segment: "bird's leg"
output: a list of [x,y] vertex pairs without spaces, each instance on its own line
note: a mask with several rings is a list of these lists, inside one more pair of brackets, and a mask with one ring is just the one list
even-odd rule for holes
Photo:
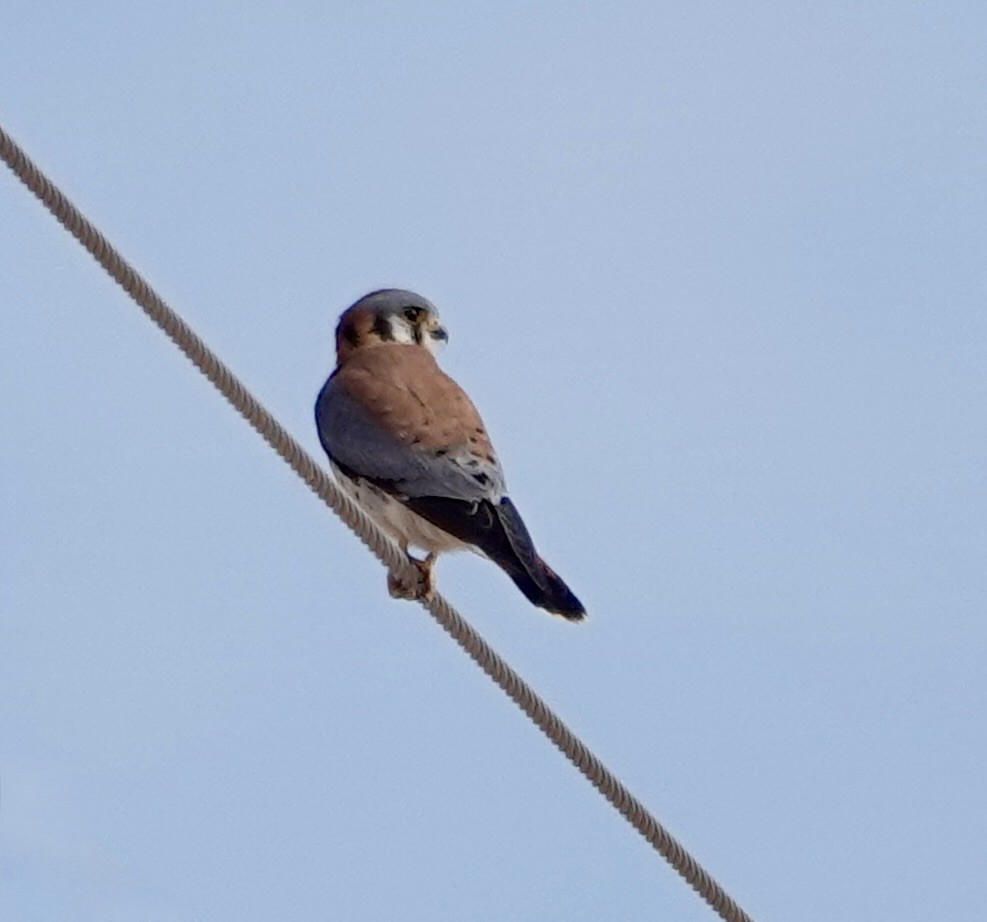
[[389,571],[387,579],[389,594],[394,598],[409,600],[430,600],[434,594],[434,577],[432,571],[436,555],[430,552],[424,560],[420,560],[409,554],[406,541],[399,544],[409,561],[418,571],[418,578],[413,585],[408,585],[394,574]]
[[[392,598],[410,600],[415,599],[418,594],[416,586],[409,585],[399,578],[393,572],[389,571],[387,577],[388,591]],[[416,562],[408,550],[407,541],[399,541],[399,546],[402,551],[410,562]]]
[[413,560],[420,573],[420,593],[419,598],[426,601],[431,601],[435,593],[435,583],[433,569],[437,554],[433,552],[428,554],[424,560]]

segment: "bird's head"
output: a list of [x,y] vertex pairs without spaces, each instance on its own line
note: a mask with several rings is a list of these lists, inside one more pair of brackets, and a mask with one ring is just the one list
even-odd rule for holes
[[355,350],[375,345],[386,344],[419,345],[434,355],[449,336],[441,323],[437,310],[428,300],[411,292],[398,289],[384,289],[364,295],[341,315],[336,331],[337,358],[340,364]]

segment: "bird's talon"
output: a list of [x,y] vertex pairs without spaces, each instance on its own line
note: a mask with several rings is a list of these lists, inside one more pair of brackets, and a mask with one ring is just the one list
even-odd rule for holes
[[435,558],[435,554],[429,554],[424,561],[413,560],[414,563],[419,572],[419,599],[428,602],[434,598],[435,592],[435,583],[433,571],[433,566]]
[[388,573],[387,582],[389,594],[394,598],[408,600],[430,601],[434,598],[435,592],[434,578],[432,570],[435,555],[430,555],[424,560],[419,560],[408,554],[408,560],[416,569],[415,579],[412,584],[408,584],[392,573]]
[[404,600],[413,600],[417,598],[419,594],[419,589],[415,586],[410,586],[396,577],[393,573],[389,573],[387,579],[388,591],[392,598]]

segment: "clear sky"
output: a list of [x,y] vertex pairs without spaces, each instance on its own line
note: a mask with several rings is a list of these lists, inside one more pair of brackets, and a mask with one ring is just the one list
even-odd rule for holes
[[[440,560],[439,586],[758,920],[983,920],[987,842],[987,7],[982,3],[552,3],[66,4],[8,0],[0,17],[0,120],[314,454],[313,400],[331,366],[335,317],[362,292],[387,285],[413,288],[439,305],[452,338],[442,363],[473,395],[496,441],[514,497],[544,555],[588,605],[590,621],[574,626],[531,608],[499,569],[472,555]],[[352,920],[708,920],[714,916],[417,607],[387,598],[383,571],[5,170],[0,193],[0,914],[12,922]]]

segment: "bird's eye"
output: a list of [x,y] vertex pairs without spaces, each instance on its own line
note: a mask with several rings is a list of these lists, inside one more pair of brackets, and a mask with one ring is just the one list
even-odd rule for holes
[[409,306],[404,309],[403,314],[411,323],[417,323],[423,312],[422,308]]

